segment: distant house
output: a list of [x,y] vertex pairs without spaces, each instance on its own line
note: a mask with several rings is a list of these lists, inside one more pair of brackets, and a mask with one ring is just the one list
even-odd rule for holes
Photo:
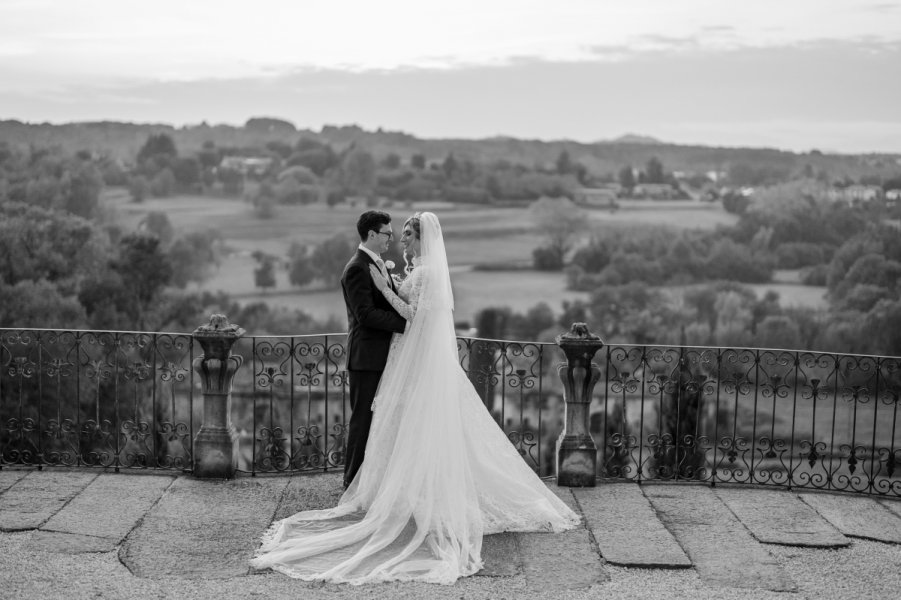
[[260,175],[264,174],[272,165],[273,159],[269,157],[252,157],[230,156],[224,156],[218,168],[236,170],[243,174]]
[[671,184],[651,183],[640,183],[635,186],[632,191],[633,198],[643,198],[659,200],[666,199],[672,199],[677,197],[677,193]]
[[884,192],[880,186],[855,184],[842,188],[833,188],[829,190],[827,194],[830,199],[836,202],[844,202],[850,205],[860,205],[884,198]]
[[608,207],[616,205],[617,193],[614,189],[606,188],[580,188],[573,191],[573,202],[578,205],[593,207]]

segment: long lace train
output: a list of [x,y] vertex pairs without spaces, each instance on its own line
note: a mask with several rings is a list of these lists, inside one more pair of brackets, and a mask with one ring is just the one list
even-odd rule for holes
[[[574,527],[580,519],[535,475],[494,421],[458,363],[449,284],[440,227],[435,234],[423,218],[423,261],[399,289],[400,296],[416,307],[404,336],[395,335],[374,405],[373,420],[363,466],[335,508],[301,512],[273,524],[251,564],[257,568],[271,568],[296,578],[358,584],[373,581],[412,580],[449,584],[482,568],[481,547],[483,534],[507,531],[561,531]],[[419,295],[410,300],[414,281]],[[440,260],[429,264],[429,256]]]

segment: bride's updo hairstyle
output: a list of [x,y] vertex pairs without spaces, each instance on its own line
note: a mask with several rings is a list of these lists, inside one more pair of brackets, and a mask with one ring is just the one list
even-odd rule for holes
[[[422,213],[418,212],[408,218],[404,223],[404,229],[409,225],[411,226],[416,238],[421,240],[421,217]],[[405,265],[404,271],[408,274],[412,271],[413,267],[410,261],[410,259],[405,250],[403,254]]]
[[407,219],[404,224],[404,229],[408,225],[410,225],[415,233],[417,239],[421,239],[421,219],[422,213],[417,212]]

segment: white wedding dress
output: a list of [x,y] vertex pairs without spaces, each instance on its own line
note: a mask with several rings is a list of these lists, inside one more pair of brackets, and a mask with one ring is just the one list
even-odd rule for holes
[[422,257],[399,288],[399,298],[389,292],[385,295],[408,321],[406,333],[394,337],[385,370],[373,406],[374,413],[363,465],[335,508],[301,512],[273,524],[251,564],[258,569],[269,568],[299,579],[359,584],[378,581],[411,580],[449,584],[482,568],[481,548],[483,535],[508,531],[536,531],[559,532],[576,526],[580,520],[530,469],[487,410],[459,364],[452,314],[453,304],[443,239],[437,216],[424,212],[420,219]]

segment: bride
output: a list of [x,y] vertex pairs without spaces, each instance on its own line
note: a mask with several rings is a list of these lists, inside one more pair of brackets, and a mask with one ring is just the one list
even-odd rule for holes
[[401,241],[407,254],[413,254],[412,266],[395,296],[376,267],[371,268],[374,282],[408,323],[404,334],[395,334],[373,407],[373,419],[362,468],[333,509],[304,511],[272,524],[251,564],[258,569],[270,568],[296,578],[358,584],[377,581],[411,580],[449,584],[482,568],[481,548],[483,535],[508,531],[562,531],[574,527],[579,519],[529,468],[486,409],[459,364],[452,313],[453,303],[445,246],[439,221],[432,212],[414,214],[404,225]]

